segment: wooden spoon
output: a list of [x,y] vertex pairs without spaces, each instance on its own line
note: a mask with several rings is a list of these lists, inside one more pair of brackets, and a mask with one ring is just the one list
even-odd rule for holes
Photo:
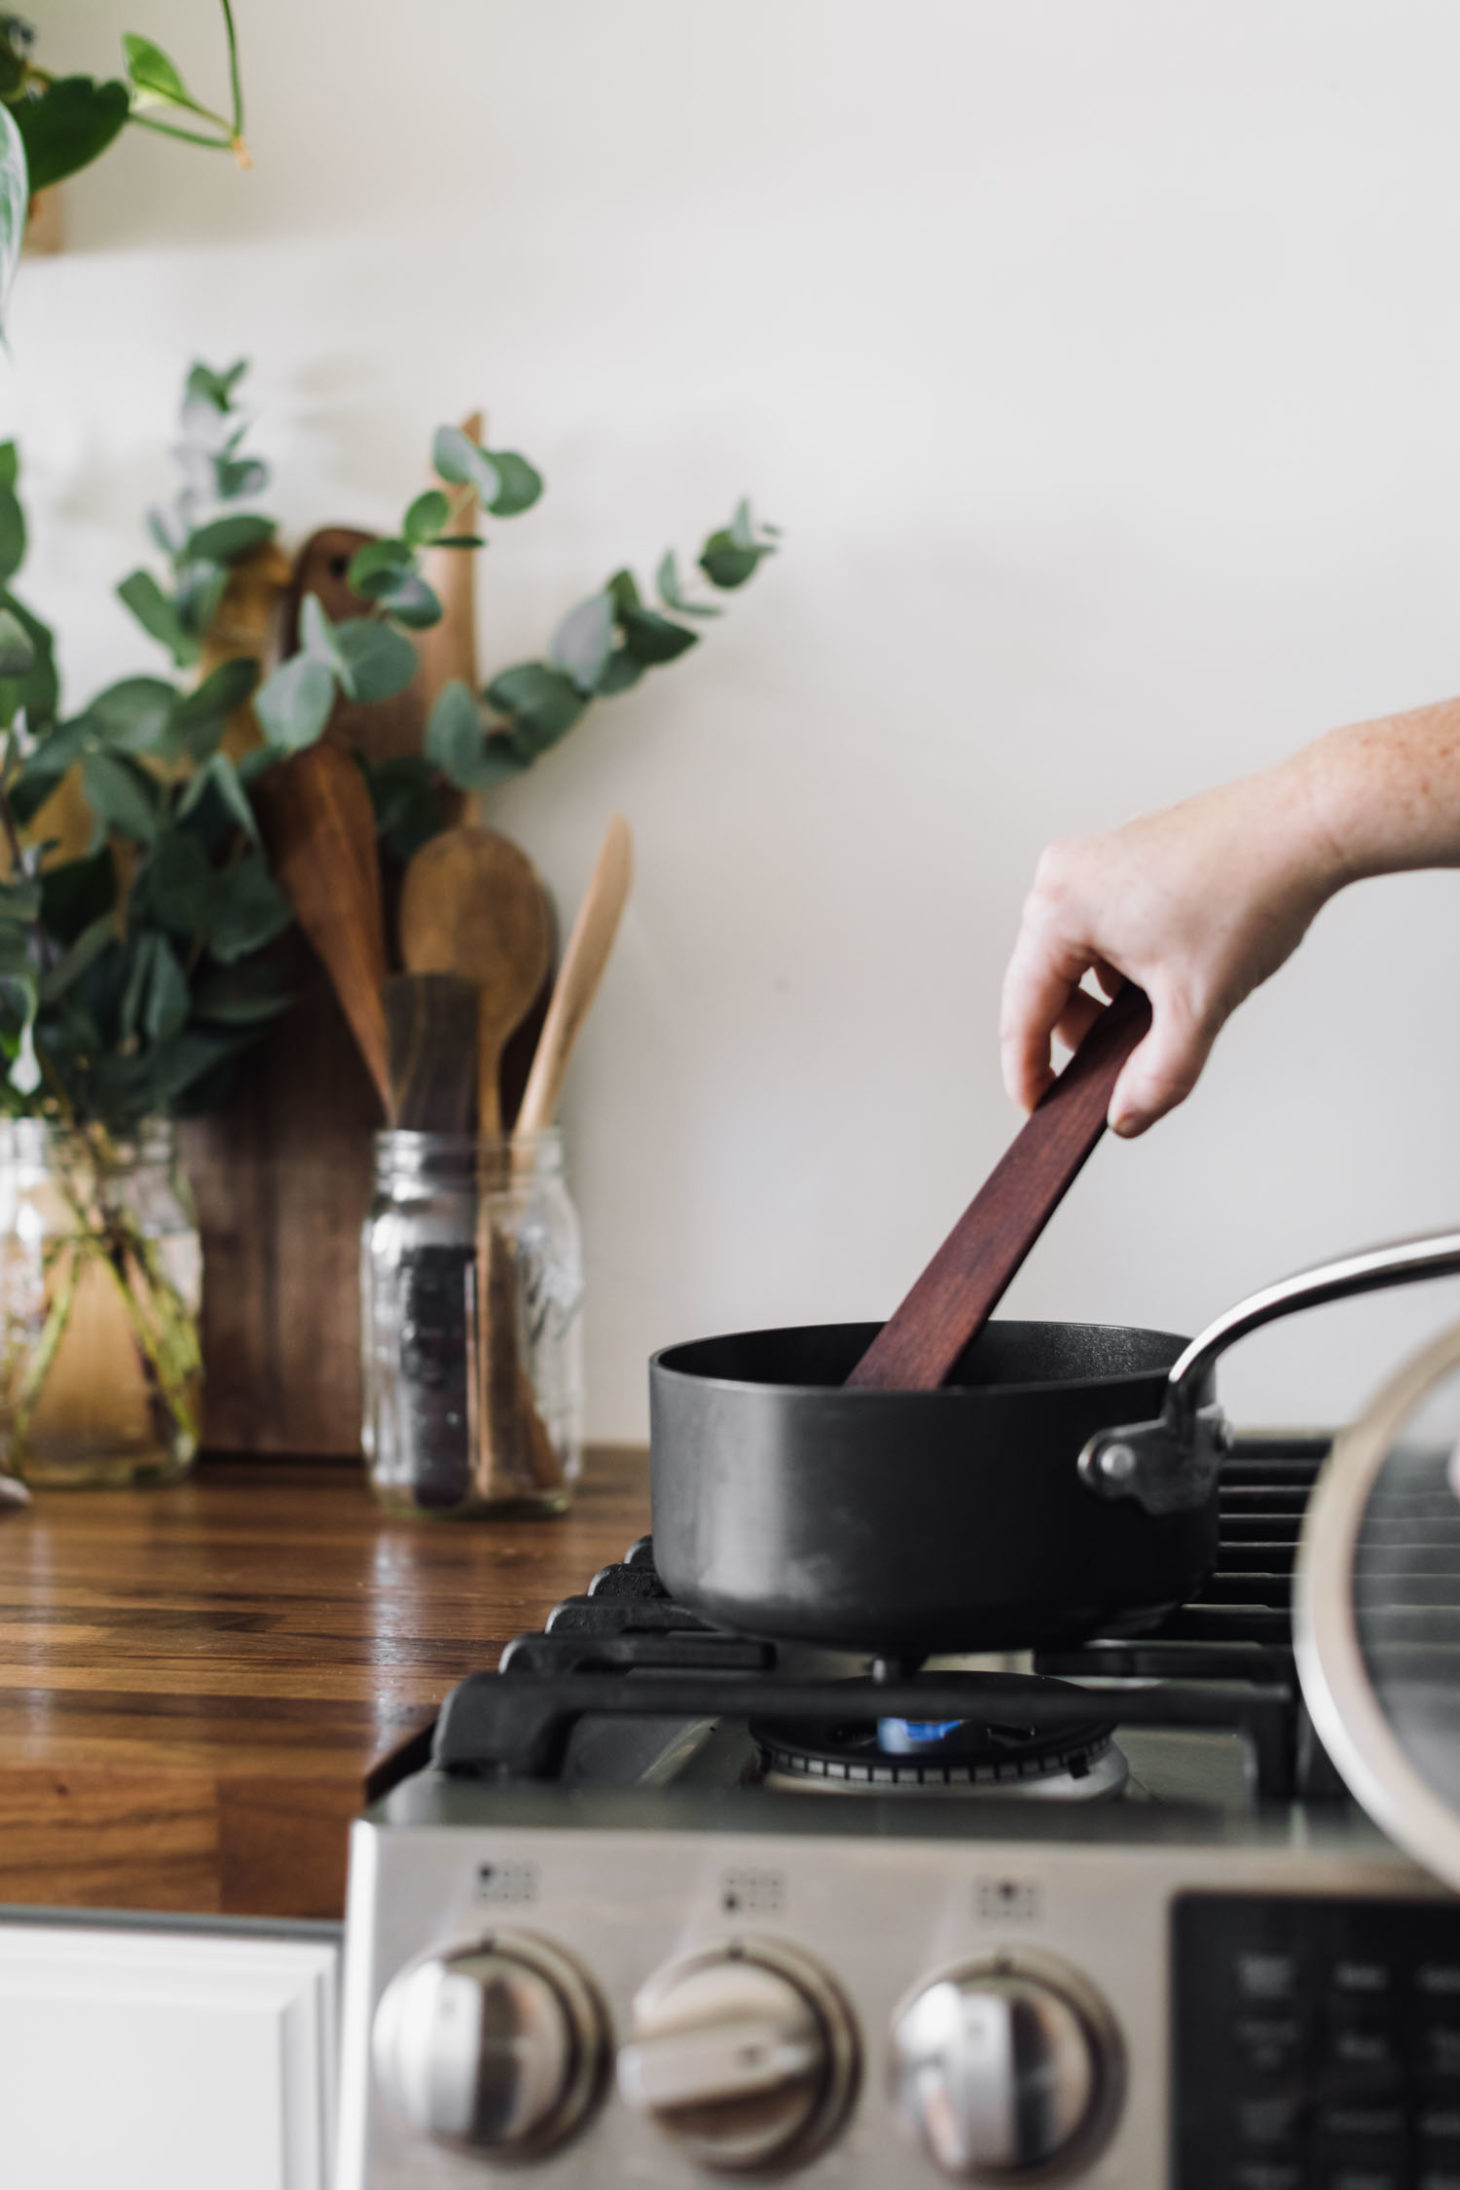
[[374,816],[367,788],[356,762],[336,749],[318,743],[267,769],[252,789],[275,876],[328,973],[389,1121],[393,1119],[382,992],[387,970]]
[[479,993],[477,1088],[479,1133],[483,1139],[500,1138],[499,1062],[505,1041],[530,1008],[546,974],[551,946],[551,911],[542,882],[522,850],[498,832],[464,824],[439,834],[417,852],[406,870],[401,895],[399,929],[402,958],[409,972],[454,972],[473,982]]
[[942,1384],[989,1317],[1104,1131],[1109,1104],[1121,1067],[1151,1025],[1150,1005],[1143,992],[1128,985],[1103,1012],[952,1231],[846,1380],[850,1386],[904,1391],[933,1390]]
[[404,973],[392,976],[384,985],[383,999],[395,1124],[401,1130],[464,1136],[470,1132],[475,1097],[478,993],[469,981],[449,973]]
[[633,878],[633,848],[630,827],[620,814],[611,819],[564,955],[516,1121],[514,1141],[543,1130],[553,1122],[569,1060],[605,970]]

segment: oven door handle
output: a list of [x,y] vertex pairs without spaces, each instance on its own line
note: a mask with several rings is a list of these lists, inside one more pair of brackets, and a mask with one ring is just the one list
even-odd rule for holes
[[1187,1346],[1170,1371],[1161,1416],[1151,1422],[1103,1429],[1090,1438],[1079,1458],[1079,1470],[1086,1487],[1104,1498],[1130,1498],[1152,1514],[1189,1511],[1209,1501],[1231,1433],[1221,1410],[1206,1399],[1211,1371],[1218,1358],[1246,1335],[1285,1316],[1310,1307],[1427,1278],[1460,1273],[1460,1228],[1377,1246],[1298,1272],[1249,1296],[1217,1318]]

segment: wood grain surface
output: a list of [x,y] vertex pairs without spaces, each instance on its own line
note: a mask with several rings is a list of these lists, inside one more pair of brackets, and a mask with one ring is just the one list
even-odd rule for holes
[[547,1612],[649,1527],[646,1456],[622,1449],[591,1452],[578,1503],[563,1519],[473,1524],[393,1519],[376,1506],[356,1469],[332,1463],[207,1460],[187,1483],[149,1491],[56,1493],[0,1519],[0,1903],[333,1919],[343,1913],[348,1827],[383,1759],[429,1727],[446,1688],[469,1671],[492,1666],[512,1635],[541,1626]]
[[1108,1107],[1122,1066],[1151,1025],[1150,1004],[1142,991],[1127,985],[1101,1014],[946,1239],[847,1378],[849,1386],[896,1391],[934,1390],[944,1383],[992,1313],[1105,1130]]

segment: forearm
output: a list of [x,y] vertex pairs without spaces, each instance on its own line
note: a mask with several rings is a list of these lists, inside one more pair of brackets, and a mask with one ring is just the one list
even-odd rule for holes
[[1303,824],[1311,840],[1310,856],[1326,872],[1330,890],[1365,877],[1405,870],[1460,865],[1460,700],[1449,700],[1401,715],[1340,729],[1320,739],[1272,772],[1274,781],[1306,816]]

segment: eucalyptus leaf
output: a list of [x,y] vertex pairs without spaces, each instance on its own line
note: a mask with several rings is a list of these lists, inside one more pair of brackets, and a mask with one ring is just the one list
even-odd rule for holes
[[160,1111],[178,1105],[199,1080],[238,1054],[247,1044],[247,1037],[201,1032],[189,1028],[158,1048],[148,1059],[148,1081],[145,1108]]
[[537,751],[544,751],[580,721],[588,703],[569,676],[542,663],[525,663],[501,672],[487,688],[485,697],[491,707],[514,718],[517,725]]
[[753,549],[757,544],[751,506],[748,499],[742,498],[736,506],[729,529],[731,540],[734,545],[746,549]]
[[226,564],[208,559],[185,561],[179,569],[174,601],[179,618],[185,629],[199,641],[211,627],[229,581],[229,569]]
[[12,611],[0,607],[0,681],[21,679],[34,668],[36,660],[36,645],[29,632]]
[[124,127],[131,107],[127,84],[115,79],[100,82],[82,75],[54,80],[36,96],[23,99],[10,111],[25,143],[30,194],[54,185],[89,165],[105,151]]
[[95,751],[87,753],[82,762],[82,790],[100,831],[109,830],[127,839],[147,843],[155,836],[159,822],[160,796],[156,781],[120,752]]
[[430,709],[422,746],[427,759],[461,789],[473,789],[483,741],[483,723],[477,699],[463,681],[453,678],[442,689]]
[[186,753],[198,763],[206,762],[214,753],[234,713],[248,701],[259,682],[259,664],[253,657],[241,656],[223,660],[193,691],[176,700],[171,712],[167,743],[169,753]]
[[293,993],[283,986],[273,968],[263,964],[216,969],[204,975],[193,988],[192,1005],[194,1018],[239,1028],[262,1026],[280,1015],[293,1002]]
[[41,910],[41,888],[39,880],[33,877],[0,880],[0,925],[28,925],[36,920]]
[[91,734],[90,727],[84,717],[67,724],[58,726],[44,738],[9,788],[8,797],[13,816],[20,827],[27,827],[81,755]]
[[553,632],[548,655],[553,666],[567,673],[581,692],[590,693],[596,689],[614,645],[615,606],[607,591],[599,591],[569,611]]
[[[256,846],[262,848],[258,824],[238,769],[227,755],[220,751],[214,753],[192,777],[184,790],[177,809],[179,815],[185,817],[197,809],[210,792],[215,793],[228,817],[239,826]],[[271,758],[276,757],[270,748],[262,748]]]
[[346,584],[350,589],[367,597],[373,597],[373,587],[378,580],[394,585],[402,574],[414,572],[416,565],[415,553],[408,541],[400,538],[383,538],[368,542],[352,555],[346,571]]
[[10,721],[19,707],[25,710],[29,729],[37,738],[44,735],[59,705],[59,681],[55,666],[53,633],[14,594],[0,589],[0,610],[14,616],[31,640],[35,657],[31,669],[19,677],[0,680],[0,719]]
[[665,606],[681,614],[705,618],[717,617],[723,611],[711,604],[691,602],[684,597],[675,552],[671,548],[662,558],[656,573],[656,589]]
[[298,653],[278,667],[260,688],[255,699],[255,712],[270,744],[289,750],[299,750],[316,742],[326,726],[335,700],[335,679],[324,663],[308,655]]
[[362,617],[334,626],[334,641],[349,671],[349,688],[361,703],[372,704],[395,697],[410,684],[420,661],[415,645],[408,637],[377,618]]
[[0,485],[0,581],[6,581],[14,575],[24,560],[27,544],[25,518],[13,485]]
[[132,964],[121,1004],[120,1027],[124,1041],[139,1034],[154,1043],[165,1042],[181,1032],[189,1013],[189,983],[167,937],[155,931],[145,931],[136,937],[132,951]]
[[316,661],[322,663],[350,697],[357,697],[350,669],[336,642],[335,628],[317,595],[312,593],[305,596],[300,612],[300,642],[302,651]]
[[631,570],[623,567],[608,580],[605,590],[612,600],[617,614],[629,608],[642,606],[642,597],[638,584]]
[[626,650],[636,659],[649,666],[667,663],[676,659],[698,643],[698,634],[648,609],[629,607],[620,610],[618,620]]
[[19,454],[16,442],[13,439],[0,443],[0,482],[13,488],[17,486],[19,475]]
[[535,505],[544,491],[544,480],[529,461],[514,451],[487,451],[487,460],[496,472],[499,483],[497,492],[485,503],[489,513],[502,518],[520,514]]
[[237,458],[226,454],[214,458],[215,489],[220,500],[231,500],[261,492],[269,484],[269,468],[262,460],[253,457]]
[[223,414],[231,410],[233,393],[247,372],[247,359],[238,359],[221,373],[197,361],[190,367],[185,383],[184,402],[203,402]]
[[134,899],[140,899],[141,908],[165,930],[189,940],[207,936],[214,879],[211,864],[201,843],[190,830],[171,825],[160,831],[134,888]]
[[491,508],[494,500],[502,491],[503,483],[495,461],[454,424],[437,427],[433,440],[432,453],[433,466],[439,477],[451,484],[470,484],[484,507]]
[[179,667],[188,666],[197,660],[200,650],[199,639],[185,627],[172,600],[164,593],[156,578],[145,569],[137,569],[121,582],[117,589],[118,595],[147,633],[166,647]]
[[200,559],[227,564],[241,560],[273,539],[278,528],[275,521],[255,513],[238,513],[217,518],[193,531],[186,542],[185,553],[189,559]]
[[164,743],[178,698],[175,687],[164,681],[143,676],[119,681],[96,695],[85,710],[86,717],[106,747],[137,753],[154,752]]
[[449,520],[450,504],[448,497],[438,489],[428,489],[416,498],[406,512],[402,529],[405,540],[415,546],[422,546],[436,540]]
[[711,583],[723,590],[732,590],[744,584],[754,573],[762,559],[774,551],[767,545],[746,546],[736,541],[728,528],[712,534],[707,540],[699,558],[699,566]]
[[383,847],[404,865],[421,846],[441,832],[445,820],[435,786],[435,768],[426,754],[397,755],[367,769],[367,780],[375,815],[377,833]]
[[621,646],[611,654],[598,686],[598,697],[611,697],[630,689],[638,683],[644,674],[645,664]]
[[48,866],[40,876],[42,918],[47,933],[64,946],[74,942],[83,929],[113,913],[117,895],[116,871],[110,848],[105,845],[93,855]]
[[209,946],[214,959],[228,965],[267,944],[291,924],[293,915],[288,903],[270,877],[263,857],[251,854],[215,875],[210,908]]
[[376,579],[365,590],[390,617],[412,629],[430,629],[442,620],[443,610],[438,595],[421,576],[412,571],[402,571],[394,583]]
[[62,954],[59,960],[42,974],[39,985],[40,1000],[45,1004],[56,1003],[115,939],[113,916],[109,911],[88,924]]

